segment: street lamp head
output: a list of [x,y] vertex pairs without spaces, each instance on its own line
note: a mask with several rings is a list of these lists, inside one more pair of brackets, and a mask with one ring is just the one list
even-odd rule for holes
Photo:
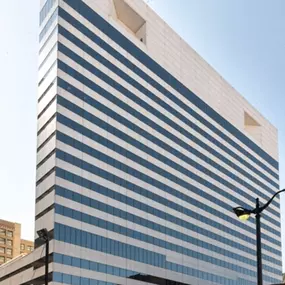
[[235,207],[237,208],[233,208],[234,213],[235,213],[240,220],[245,221],[249,219],[251,213],[252,212],[242,207]]
[[37,233],[40,239],[47,241],[49,238],[49,234],[47,229],[45,228],[42,229],[37,231]]

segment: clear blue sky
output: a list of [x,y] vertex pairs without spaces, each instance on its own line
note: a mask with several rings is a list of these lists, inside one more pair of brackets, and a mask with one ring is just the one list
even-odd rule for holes
[[[149,0],[150,4],[157,13],[176,31],[237,90],[251,103],[259,110],[279,129],[280,165],[281,186],[285,187],[285,109],[285,52],[285,1],[280,0]],[[33,238],[33,232],[36,148],[36,99],[38,32],[38,1],[9,0],[2,3],[0,11],[0,33],[1,37],[0,54],[1,101],[0,106],[0,124],[1,138],[0,142],[1,174],[1,185],[0,190],[1,198],[0,218],[12,220],[22,223],[22,231],[24,238]],[[281,200],[283,204],[283,231],[285,231],[285,193]],[[285,246],[285,234],[283,234],[283,243]]]

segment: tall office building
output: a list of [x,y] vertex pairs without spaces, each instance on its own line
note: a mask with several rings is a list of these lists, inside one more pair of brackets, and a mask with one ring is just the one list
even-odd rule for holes
[[[40,28],[37,167],[35,232],[46,227],[51,237],[50,246],[50,284],[112,285],[175,284],[195,284],[256,285],[255,226],[253,218],[245,224],[238,220],[232,211],[233,206],[254,206],[256,196],[264,203],[278,188],[278,169],[277,130],[240,95],[141,0],[41,0]],[[279,202],[278,197],[263,216],[262,229],[264,284],[281,282],[281,251]],[[44,268],[31,267],[15,274],[15,281],[22,274],[21,284],[41,284]],[[42,241],[35,235],[37,249],[33,255],[19,262],[19,267],[34,263],[43,255]],[[6,269],[6,273],[13,277],[13,270]]]

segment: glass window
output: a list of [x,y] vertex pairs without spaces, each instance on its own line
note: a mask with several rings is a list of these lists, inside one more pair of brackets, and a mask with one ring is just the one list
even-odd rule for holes
[[4,256],[0,256],[0,263],[6,262],[5,261],[5,260]]
[[50,28],[57,17],[58,13],[58,9],[56,9],[53,13],[50,18],[47,22],[43,29],[42,30],[39,36],[39,40],[41,41],[48,31],[49,29]]
[[79,267],[81,266],[80,263],[81,265],[80,260],[79,258],[78,258],[72,257],[72,266]]
[[12,255],[12,249],[8,248],[6,250],[7,255]]
[[71,284],[71,275],[67,274],[62,274],[62,277],[63,283],[70,284]]
[[90,285],[98,285],[98,281],[93,279],[90,279]]
[[81,260],[81,268],[88,269],[89,271],[90,268],[90,264],[89,266],[90,262],[87,260]]
[[13,243],[12,240],[7,239],[7,244],[8,246],[12,246]]
[[33,246],[27,246],[27,250],[30,251],[32,251],[33,250]]
[[89,279],[87,278],[81,277],[81,284],[84,285],[89,285]]
[[98,263],[94,262],[90,262],[90,270],[94,271],[98,271]]
[[6,233],[5,229],[0,228],[0,235],[6,235]]
[[25,245],[23,244],[21,244],[20,247],[21,250],[25,250]]
[[0,238],[0,244],[5,244],[5,239],[4,238]]
[[4,247],[0,247],[0,253],[5,253],[5,248]]
[[76,276],[72,276],[72,285],[80,285],[80,277]]
[[62,273],[57,272],[53,272],[53,281],[60,282],[61,284],[62,280]]
[[13,237],[13,232],[11,231],[7,231],[6,234],[8,237]]
[[63,256],[63,263],[67,265],[71,265],[72,263],[72,258],[69,256],[65,256],[67,255]]

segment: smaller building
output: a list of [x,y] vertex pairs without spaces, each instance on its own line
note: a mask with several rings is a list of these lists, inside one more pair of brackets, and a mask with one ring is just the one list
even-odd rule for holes
[[34,248],[34,242],[22,239],[21,238],[21,224],[8,221],[0,219],[0,265],[1,265],[7,262],[20,255],[21,254],[30,253]]
[[26,253],[27,254],[31,252],[32,250],[33,252],[34,246],[34,242],[27,240],[21,239],[20,250],[20,254]]

